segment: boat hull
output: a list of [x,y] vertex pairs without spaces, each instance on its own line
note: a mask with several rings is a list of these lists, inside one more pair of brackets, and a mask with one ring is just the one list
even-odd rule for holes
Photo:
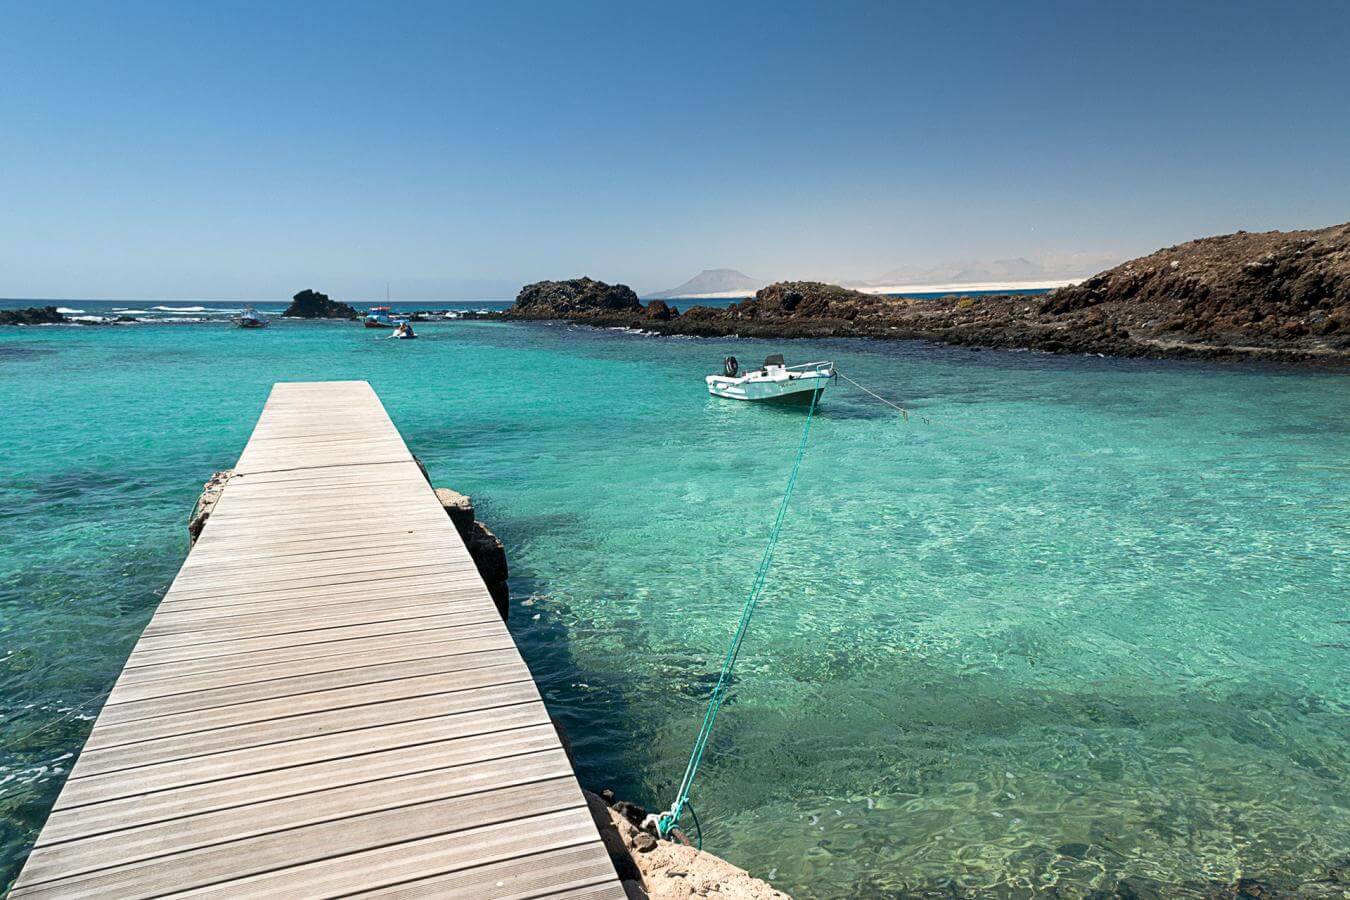
[[713,397],[763,403],[795,405],[808,405],[814,397],[818,398],[832,381],[834,376],[808,375],[789,379],[750,381],[720,376],[708,376],[706,380],[709,392]]

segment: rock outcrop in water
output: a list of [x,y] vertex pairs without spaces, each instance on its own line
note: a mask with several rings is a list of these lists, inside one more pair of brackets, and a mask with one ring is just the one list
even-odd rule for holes
[[46,306],[12,310],[0,310],[0,325],[29,325],[64,324],[70,321],[53,306]]
[[560,318],[597,312],[610,314],[619,313],[637,314],[644,309],[635,292],[625,284],[612,285],[584,277],[561,281],[542,281],[527,285],[521,289],[510,312],[514,317],[531,318]]
[[320,318],[355,319],[359,316],[357,310],[347,304],[333,300],[325,294],[306,289],[294,295],[291,303],[283,313],[283,317],[314,319]]
[[539,302],[528,285],[507,317],[555,318],[606,327],[632,327],[664,334],[782,338],[862,337],[880,339],[923,339],[959,345],[1122,356],[1269,360],[1350,366],[1350,223],[1317,230],[1237,234],[1194,240],[1129,262],[1043,297],[1007,295],[915,299],[869,294],[817,282],[778,282],[727,308],[692,307],[682,314],[655,300],[645,308],[628,304]]

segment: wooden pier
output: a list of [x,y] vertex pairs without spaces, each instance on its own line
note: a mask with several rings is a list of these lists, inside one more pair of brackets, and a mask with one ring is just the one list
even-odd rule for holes
[[486,898],[568,897],[619,900],[625,897],[536,687],[456,531],[370,385],[364,382],[278,383],[205,528],[128,660],[12,892],[12,897],[325,896],[360,894]]

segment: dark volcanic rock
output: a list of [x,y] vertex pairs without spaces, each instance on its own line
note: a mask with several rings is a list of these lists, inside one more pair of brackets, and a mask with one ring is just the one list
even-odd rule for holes
[[508,576],[508,565],[503,543],[483,522],[475,521],[469,531],[466,544],[484,581],[490,586],[496,583],[504,583]]
[[495,534],[482,523],[475,521],[466,540],[466,546],[493,599],[499,613],[504,621],[508,620],[510,592],[507,579],[508,575],[507,561],[503,543]]
[[314,319],[319,318],[354,319],[358,318],[358,313],[354,308],[342,302],[334,301],[325,294],[306,289],[293,296],[292,302],[283,313],[283,317],[290,317]]
[[1315,231],[1252,233],[1244,232],[1196,240],[1131,261],[1075,285],[1058,290],[1039,305],[1042,313],[1056,316],[1098,308],[1104,317],[1121,318],[1122,311],[1163,320],[1149,323],[1156,334],[1184,336],[1219,343],[1298,344],[1298,337],[1347,335],[1350,330],[1350,228],[1349,224]]
[[754,297],[740,302],[736,307],[742,314],[751,317],[788,316],[802,318],[811,318],[846,317],[846,312],[860,306],[875,307],[879,300],[877,296],[847,289],[835,285],[817,282],[780,282],[769,285],[757,292]]
[[559,281],[543,281],[527,285],[520,290],[510,314],[531,318],[557,318],[594,311],[607,312],[641,312],[642,306],[635,292],[625,284],[612,285],[587,278]]
[[557,306],[539,305],[522,318],[554,318],[603,327],[631,327],[667,334],[777,338],[860,337],[878,339],[920,339],[973,347],[1030,348],[1049,352],[1122,356],[1218,359],[1254,359],[1350,366],[1350,223],[1313,231],[1245,233],[1196,240],[1137,259],[1040,298],[1011,295],[917,299],[868,294],[817,282],[779,282],[762,289],[753,297],[724,309],[695,306],[681,314],[658,306],[613,308],[594,304],[568,312]]
[[68,322],[65,316],[59,312],[55,306],[47,306],[13,310],[0,310],[0,325],[27,325],[60,324]]
[[503,543],[483,522],[476,521],[474,508],[471,497],[446,488],[435,488],[435,494],[460,535],[503,620],[508,619],[509,609],[508,563]]

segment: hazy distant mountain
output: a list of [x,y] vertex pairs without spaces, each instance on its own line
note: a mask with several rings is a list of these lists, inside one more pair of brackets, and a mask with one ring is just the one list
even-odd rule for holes
[[644,295],[653,298],[665,299],[691,297],[699,295],[743,292],[748,295],[769,284],[767,280],[753,278],[733,269],[707,269],[677,287]]

